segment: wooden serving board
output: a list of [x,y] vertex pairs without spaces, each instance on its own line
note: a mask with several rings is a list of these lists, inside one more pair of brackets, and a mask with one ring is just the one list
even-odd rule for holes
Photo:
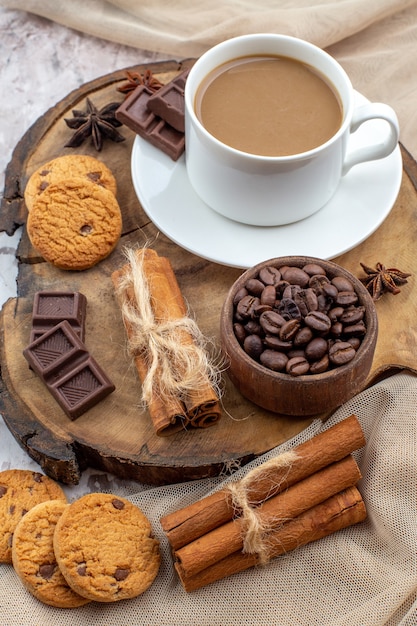
[[[68,484],[78,484],[82,471],[88,466],[111,472],[119,477],[159,485],[218,475],[247,462],[294,436],[310,423],[311,419],[283,416],[264,411],[244,399],[224,376],[223,413],[221,421],[212,428],[180,432],[169,437],[156,437],[148,412],[140,406],[140,383],[126,349],[126,336],[110,278],[111,273],[125,263],[123,248],[149,245],[171,261],[181,290],[202,332],[213,341],[213,355],[219,350],[219,320],[221,307],[228,289],[241,272],[202,259],[180,248],[158,231],[143,211],[134,192],[130,176],[130,160],[134,134],[124,126],[121,130],[127,140],[121,143],[105,142],[102,152],[97,153],[88,142],[73,151],[63,147],[71,133],[62,118],[71,116],[71,110],[84,108],[86,95],[98,106],[124,99],[115,88],[126,80],[124,69],[91,82],[74,91],[42,116],[27,132],[16,147],[6,173],[5,192],[0,214],[0,230],[11,233],[26,221],[26,208],[22,196],[28,178],[37,167],[60,154],[87,153],[102,159],[112,170],[118,182],[118,200],[123,212],[123,235],[117,248],[107,259],[86,272],[67,272],[59,270],[44,261],[31,246],[24,227],[19,249],[18,297],[9,300],[2,310],[0,409],[12,434],[49,476]],[[86,346],[116,385],[114,393],[75,421],[69,420],[28,366],[21,353],[29,339],[34,292],[45,289],[80,291],[87,296]],[[417,165],[404,149],[404,179],[397,203],[389,217],[376,233],[353,251],[335,260],[357,275],[361,273],[359,261],[372,265],[379,261],[415,273],[417,265],[413,247],[417,238],[416,201]],[[378,302],[380,333],[371,379],[395,368],[414,369],[416,339],[412,324],[416,302],[413,277],[398,297],[384,298]],[[172,61],[128,68],[142,73],[147,67],[164,83],[194,62],[190,60],[179,63]]]

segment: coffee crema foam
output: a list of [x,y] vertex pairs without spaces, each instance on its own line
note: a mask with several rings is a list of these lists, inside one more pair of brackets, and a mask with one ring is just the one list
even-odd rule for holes
[[220,141],[240,151],[265,156],[287,156],[305,152],[324,144],[338,131],[342,122],[342,107],[335,88],[312,67],[294,59],[282,56],[252,56],[238,58],[219,66],[207,75],[198,88],[195,99],[195,111],[198,118],[207,131]]

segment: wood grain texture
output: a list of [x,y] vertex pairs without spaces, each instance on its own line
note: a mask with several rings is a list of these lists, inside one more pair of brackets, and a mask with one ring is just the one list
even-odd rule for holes
[[[203,333],[213,342],[213,354],[219,349],[219,321],[221,307],[228,290],[241,271],[209,262],[184,250],[157,231],[138,202],[130,179],[130,157],[134,134],[123,126],[121,130],[127,139],[122,143],[105,142],[102,152],[97,154],[88,143],[70,153],[87,153],[102,159],[114,172],[118,185],[118,198],[123,214],[123,236],[115,251],[102,263],[85,272],[65,272],[45,263],[30,245],[24,228],[17,254],[19,262],[18,297],[8,301],[2,310],[0,409],[13,436],[48,475],[68,484],[76,484],[87,466],[111,472],[118,476],[150,484],[166,484],[217,475],[252,459],[295,435],[308,425],[312,419],[282,416],[261,410],[241,396],[224,375],[223,417],[214,428],[178,433],[166,439],[155,435],[149,415],[140,406],[140,385],[136,371],[126,351],[126,336],[111,280],[111,273],[125,263],[123,246],[142,246],[148,243],[171,261],[182,293]],[[29,369],[21,351],[28,344],[34,293],[43,289],[81,291],[87,298],[86,344],[91,353],[116,385],[116,391],[73,423],[65,416],[43,385]],[[26,209],[23,199],[23,190],[30,174],[39,166],[52,158],[70,151],[64,147],[70,132],[63,120],[75,108],[83,108],[86,95],[98,106],[123,97],[115,88],[126,79],[123,69],[84,85],[49,110],[27,132],[16,147],[6,173],[5,191],[0,213],[0,230],[12,233],[26,221]],[[336,260],[356,275],[360,273],[359,260],[371,265],[378,261],[415,273],[417,261],[413,252],[417,236],[416,197],[417,165],[404,149],[404,179],[397,203],[388,219],[368,241]],[[398,297],[382,299],[378,304],[380,331],[373,373],[387,370],[392,365],[414,369],[416,337],[411,322],[415,307],[414,275]],[[139,71],[150,68],[164,83],[191,64],[191,60],[180,63],[173,61],[129,68]]]

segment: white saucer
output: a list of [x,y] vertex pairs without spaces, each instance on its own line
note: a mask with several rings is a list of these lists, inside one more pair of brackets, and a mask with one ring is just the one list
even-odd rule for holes
[[[324,259],[331,259],[353,248],[371,235],[387,217],[395,202],[400,188],[402,176],[402,160],[399,146],[386,158],[354,166],[343,179],[335,195],[320,211],[306,219],[289,225],[273,227],[261,227],[246,225],[227,219],[208,207],[193,190],[187,176],[184,155],[176,162],[143,139],[136,137],[133,146],[131,162],[132,178],[135,191],[144,210],[159,230],[181,247],[203,258],[225,265],[245,269],[261,261],[280,256],[299,255],[312,256]],[[378,137],[386,131],[384,123],[378,120],[365,123],[350,139],[354,147],[359,147],[366,141],[378,141]],[[359,103],[368,102],[364,97],[356,93]]]

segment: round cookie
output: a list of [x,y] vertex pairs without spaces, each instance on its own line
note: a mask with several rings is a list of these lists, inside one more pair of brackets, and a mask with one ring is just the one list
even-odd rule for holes
[[31,211],[34,203],[38,198],[50,184],[54,184],[63,180],[74,178],[81,178],[86,181],[95,183],[107,189],[116,195],[117,189],[116,179],[109,168],[105,164],[94,157],[87,155],[64,155],[51,160],[43,165],[33,172],[28,181],[24,193],[25,201],[28,211]]
[[160,562],[159,542],[152,537],[151,524],[141,510],[126,499],[111,494],[93,493],[81,497],[66,508],[57,523],[54,535],[54,550],[58,564],[69,585],[79,594],[93,601],[110,602],[136,597],[149,588],[158,573]]
[[79,178],[75,178],[49,185],[33,204],[27,220],[27,231],[31,242],[45,260],[62,269],[69,270],[81,270],[90,268],[109,255],[116,245],[121,235],[122,227],[122,218],[120,208],[116,199],[110,191],[91,182]]
[[57,564],[53,547],[53,537],[56,524],[65,508],[69,505],[60,500],[51,500],[39,504],[32,508],[19,522],[14,532],[12,550],[12,561],[14,569],[23,583],[30,593],[39,600],[48,605],[60,608],[73,608],[85,605],[90,601],[80,596],[71,589],[64,578]]
[[28,470],[11,469],[0,472],[0,562],[12,563],[12,546],[13,534],[18,523],[25,514],[36,505],[47,500],[56,499],[67,502],[65,494],[59,485],[50,478],[39,473]]

